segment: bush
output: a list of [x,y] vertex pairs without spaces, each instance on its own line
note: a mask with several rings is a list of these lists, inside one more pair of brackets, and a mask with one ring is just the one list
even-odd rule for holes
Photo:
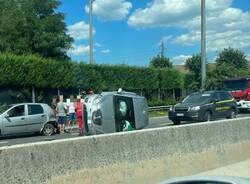
[[145,67],[135,67],[123,65],[91,65],[84,63],[78,63],[67,60],[58,61],[58,60],[47,59],[34,55],[25,55],[19,56],[11,54],[0,54],[0,86],[5,86],[9,85],[18,86],[24,86],[28,87],[33,86],[37,88],[66,88],[64,89],[72,88],[85,89],[92,87],[95,91],[110,90],[116,90],[121,87],[127,90],[146,89],[150,90],[161,89],[165,89],[182,88],[182,75],[177,71],[169,68],[165,69],[157,69]]
[[32,86],[40,88],[48,87],[53,88],[57,88],[62,87],[66,88],[75,87],[76,81],[76,77],[77,73],[73,71],[75,71],[75,63],[68,61],[58,61],[47,59],[45,59],[35,55],[22,56],[18,56],[10,54],[1,54],[0,57],[0,85],[28,86]]
[[148,101],[148,105],[149,107],[158,106],[162,106],[173,105],[177,104],[177,101],[172,98],[170,98],[162,100],[154,99]]

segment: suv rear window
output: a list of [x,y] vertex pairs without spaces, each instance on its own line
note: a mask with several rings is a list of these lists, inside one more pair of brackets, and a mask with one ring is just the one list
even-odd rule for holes
[[28,115],[43,114],[44,112],[44,111],[41,105],[28,105]]

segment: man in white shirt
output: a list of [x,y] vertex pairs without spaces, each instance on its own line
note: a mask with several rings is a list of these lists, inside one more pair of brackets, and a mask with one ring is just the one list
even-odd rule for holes
[[74,126],[74,123],[76,120],[75,104],[74,96],[72,96],[74,95],[70,96],[70,100],[67,104],[68,108],[69,122],[69,126],[71,129],[72,130]]

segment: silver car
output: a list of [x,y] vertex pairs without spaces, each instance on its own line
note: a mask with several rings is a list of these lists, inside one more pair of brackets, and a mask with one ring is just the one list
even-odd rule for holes
[[55,118],[52,110],[47,104],[37,103],[24,103],[20,104],[16,104],[7,106],[2,106],[0,110],[0,136],[29,133],[41,133],[44,135],[52,135],[57,129],[56,119]]

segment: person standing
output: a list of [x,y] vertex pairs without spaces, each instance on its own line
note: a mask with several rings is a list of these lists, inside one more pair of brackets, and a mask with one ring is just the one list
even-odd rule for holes
[[79,130],[79,134],[81,137],[84,133],[83,124],[83,116],[82,118],[83,110],[83,102],[81,102],[81,96],[77,96],[76,108],[75,106],[77,117]]
[[59,103],[57,103],[56,109],[58,118],[58,122],[59,128],[60,133],[64,133],[64,129],[65,125],[66,117],[67,106],[66,105],[63,101],[63,97],[62,94],[59,98]]
[[69,108],[69,126],[70,130],[72,130],[74,126],[74,123],[76,119],[76,107],[75,102],[73,94],[71,97],[70,95],[70,103],[68,104]]
[[51,105],[51,107],[53,111],[54,116],[56,117],[56,112],[57,114],[56,109],[57,103],[57,99],[55,96],[52,100]]

